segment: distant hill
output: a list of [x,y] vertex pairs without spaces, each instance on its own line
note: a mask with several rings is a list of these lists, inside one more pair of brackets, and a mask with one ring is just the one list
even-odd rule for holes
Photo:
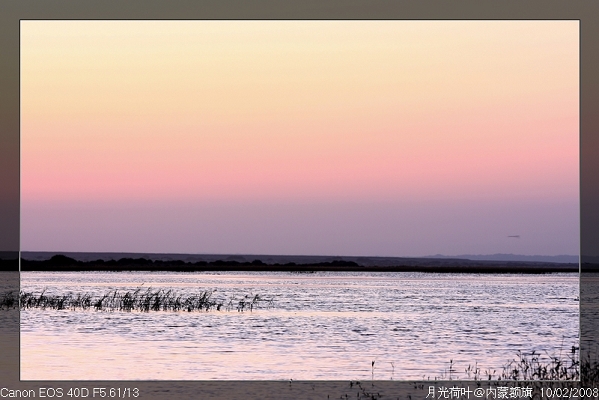
[[316,256],[290,255],[205,254],[127,253],[21,252],[21,271],[91,271],[96,270],[119,271],[132,270],[141,271],[318,271],[412,271],[433,272],[534,273],[557,272],[579,272],[578,260],[569,263],[557,261],[555,257],[549,257],[550,261],[507,259],[469,259],[465,256],[455,257],[440,256],[413,258],[405,257]]
[[437,255],[425,256],[425,258],[462,259],[485,261],[516,261],[539,262],[564,263],[579,263],[579,256],[571,255],[558,255],[554,256],[532,255],[522,255],[498,253],[497,254],[485,255],[479,255],[465,254],[453,256],[449,256],[438,254]]

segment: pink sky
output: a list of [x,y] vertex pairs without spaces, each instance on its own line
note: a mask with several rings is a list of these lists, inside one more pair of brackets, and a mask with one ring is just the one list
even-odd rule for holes
[[[21,181],[23,250],[388,255],[409,255],[513,252],[523,254],[578,254],[578,200],[579,120],[578,21],[22,21],[21,26]],[[523,236],[519,242],[504,240],[515,233]]]

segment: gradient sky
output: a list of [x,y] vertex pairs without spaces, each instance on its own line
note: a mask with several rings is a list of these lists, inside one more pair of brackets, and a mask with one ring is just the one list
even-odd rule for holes
[[509,253],[554,255],[579,253],[579,26],[577,21],[21,21],[21,250],[354,255],[402,256]]

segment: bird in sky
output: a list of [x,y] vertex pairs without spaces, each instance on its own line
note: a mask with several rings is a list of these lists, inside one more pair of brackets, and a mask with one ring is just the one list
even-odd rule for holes
[[520,238],[520,235],[509,235],[506,237],[511,238]]

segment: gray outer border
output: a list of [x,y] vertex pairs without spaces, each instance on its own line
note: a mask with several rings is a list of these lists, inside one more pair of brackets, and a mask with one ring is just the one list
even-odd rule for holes
[[[510,1],[480,0],[454,1],[432,0],[391,2],[382,0],[364,1],[329,1],[309,0],[294,2],[226,0],[189,2],[182,0],[167,1],[113,0],[105,1],[93,0],[84,2],[73,0],[54,1],[42,0],[5,0],[0,5],[0,168],[0,259],[15,260],[19,250],[19,20],[24,19],[441,19],[445,20],[482,19],[557,19],[580,20],[580,80],[580,167],[581,253],[582,257],[581,292],[581,349],[586,356],[597,359],[597,329],[593,329],[598,318],[591,313],[598,291],[596,274],[588,275],[599,262],[599,185],[595,185],[595,173],[599,171],[599,81],[598,77],[599,41],[599,4],[594,0],[548,0]],[[345,393],[353,397],[361,390],[339,381],[291,382],[210,381],[191,382],[19,382],[18,377],[19,364],[18,353],[18,317],[0,328],[0,388],[37,390],[43,386],[62,387],[65,391],[70,387],[139,387],[144,398],[263,398],[337,398]],[[363,385],[367,392],[402,398],[411,394],[416,398],[426,398],[429,383],[379,382],[373,387],[370,382]],[[14,289],[18,291],[18,273],[3,272],[2,280],[6,282],[16,277]]]

